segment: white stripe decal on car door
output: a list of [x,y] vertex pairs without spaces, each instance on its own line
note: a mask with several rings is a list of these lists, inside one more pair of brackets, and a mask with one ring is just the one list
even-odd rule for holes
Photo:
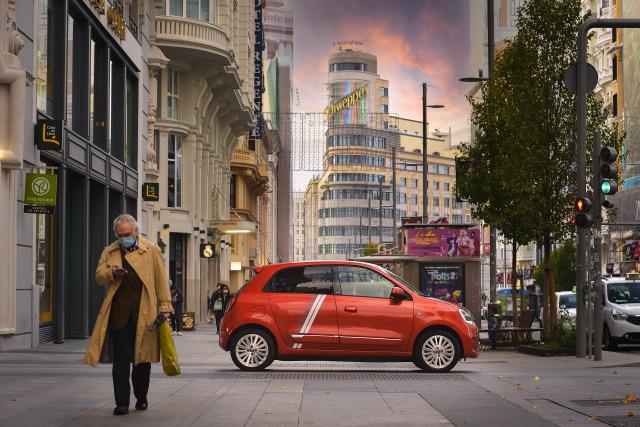
[[[311,328],[316,317],[326,296],[327,295],[317,295],[314,301],[300,330],[300,334],[307,334]],[[296,349],[302,348],[302,343],[294,343],[293,348]]]

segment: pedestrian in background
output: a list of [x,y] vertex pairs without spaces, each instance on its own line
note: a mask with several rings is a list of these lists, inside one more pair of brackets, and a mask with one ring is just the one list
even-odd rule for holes
[[160,312],[168,318],[171,312],[171,299],[162,254],[157,245],[139,236],[139,229],[135,218],[127,214],[123,214],[114,219],[113,228],[117,240],[103,250],[98,265],[95,276],[97,283],[108,288],[91,337],[84,360],[87,364],[96,367],[98,363],[113,363],[112,376],[116,406],[113,415],[124,415],[128,413],[131,386],[129,382],[130,366],[133,362],[131,377],[137,410],[146,410],[148,406],[147,396],[149,387],[151,363],[160,362],[159,340],[157,330],[149,331],[148,327],[153,324]]
[[171,293],[171,302],[173,309],[173,313],[171,317],[172,329],[177,335],[181,336],[182,318],[183,295],[181,291],[175,285],[171,285],[170,289]]
[[229,291],[229,287],[223,283],[217,283],[217,289],[212,293],[210,301],[210,309],[214,314],[216,322],[216,330],[219,335],[220,329],[220,324],[227,304],[231,296]]

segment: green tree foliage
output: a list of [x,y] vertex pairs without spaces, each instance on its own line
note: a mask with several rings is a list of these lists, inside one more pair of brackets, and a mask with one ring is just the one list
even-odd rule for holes
[[[462,172],[457,187],[458,194],[473,204],[476,217],[501,230],[505,236],[519,244],[535,241],[543,245],[547,268],[544,275],[545,315],[545,329],[556,324],[554,271],[550,260],[552,243],[565,240],[576,231],[572,221],[576,192],[575,95],[564,87],[563,77],[570,64],[576,61],[578,28],[585,18],[581,14],[580,0],[527,0],[519,10],[518,33],[496,56],[495,69],[490,81],[482,86],[480,99],[470,99],[475,133],[473,143],[461,146],[462,164],[467,166],[466,172]],[[592,94],[588,100],[588,139],[596,129],[604,133],[603,142],[612,134],[603,117],[602,104]]]
[[366,245],[362,252],[362,256],[368,256],[376,254],[378,251],[377,245],[372,243],[370,243]]
[[[551,262],[556,278],[556,291],[571,291],[575,285],[576,257],[576,248],[573,240],[568,240],[551,253]],[[539,286],[543,286],[543,275],[544,267],[536,269],[534,276],[534,282]]]

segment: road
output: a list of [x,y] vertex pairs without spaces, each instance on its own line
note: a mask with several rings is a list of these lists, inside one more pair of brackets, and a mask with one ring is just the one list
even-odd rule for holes
[[602,363],[568,357],[538,358],[511,352],[484,352],[479,359],[463,362],[450,374],[424,374],[408,363],[305,362],[275,362],[267,372],[245,373],[237,370],[227,354],[217,347],[217,337],[209,325],[200,330],[176,338],[183,370],[181,377],[164,377],[158,364],[153,366],[149,410],[118,417],[112,416],[113,398],[109,365],[93,368],[80,364],[86,341],[73,339],[61,345],[49,344],[35,351],[0,353],[0,424],[7,426],[275,426],[358,426],[419,425],[512,426],[593,425],[640,426],[640,404],[628,395],[640,394],[640,350],[606,353]]

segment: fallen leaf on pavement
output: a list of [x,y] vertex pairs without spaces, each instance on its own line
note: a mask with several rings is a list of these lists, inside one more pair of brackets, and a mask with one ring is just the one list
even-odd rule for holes
[[523,387],[519,386],[517,387],[517,391],[521,391],[525,390]]
[[630,402],[636,402],[637,400],[634,395],[629,394],[628,396],[627,394],[626,400],[628,400]]
[[538,409],[538,407],[539,406],[535,405],[534,404],[533,409]]
[[540,377],[536,375],[532,377],[533,381],[540,381]]
[[629,411],[627,414],[628,417],[633,417],[634,415],[632,411]]
[[596,383],[602,383],[605,381],[603,379],[600,379],[596,380]]
[[273,413],[270,411],[265,411],[265,414],[268,415],[269,415]]

